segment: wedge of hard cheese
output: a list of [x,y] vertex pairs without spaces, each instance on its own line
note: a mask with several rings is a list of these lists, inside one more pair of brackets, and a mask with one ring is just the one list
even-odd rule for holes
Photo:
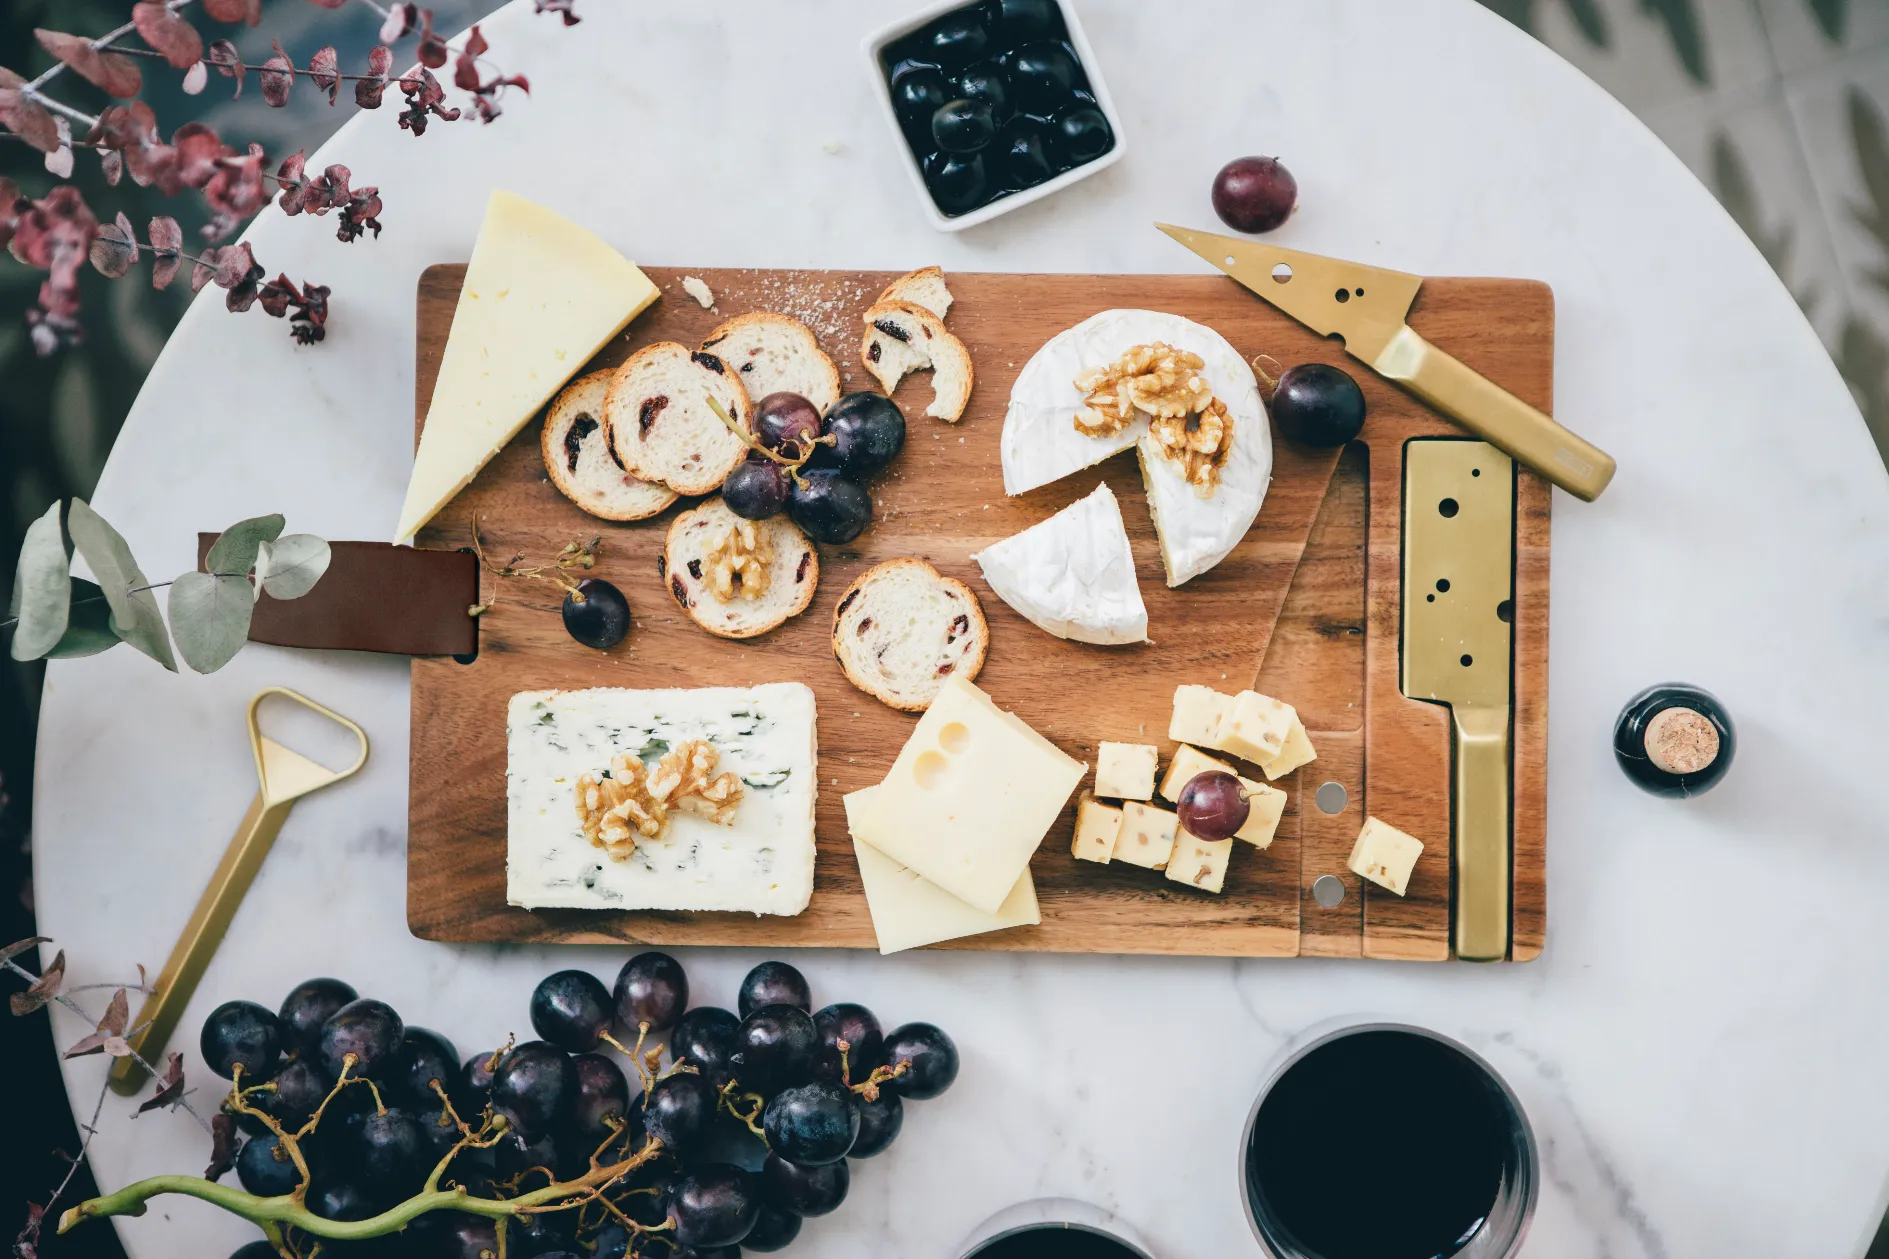
[[659,296],[659,291],[637,267],[589,231],[510,192],[494,190],[474,247],[426,417],[395,540],[408,539],[468,484],[477,473],[595,353]]
[[[1017,926],[1038,924],[1041,920],[1033,880],[1027,868],[1020,876],[996,913],[990,914],[975,909],[857,838],[854,834],[853,845],[880,952],[886,954]],[[879,787],[866,787],[842,798],[851,830],[867,804]]]

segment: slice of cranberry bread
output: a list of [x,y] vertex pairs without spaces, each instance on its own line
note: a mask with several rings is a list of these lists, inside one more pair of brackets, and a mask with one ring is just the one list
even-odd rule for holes
[[759,521],[738,517],[718,496],[678,515],[669,528],[658,569],[677,604],[702,628],[722,638],[746,639],[768,632],[808,607],[820,577],[817,552],[802,532],[783,515]]
[[745,428],[750,422],[751,405],[737,375],[717,355],[662,341],[638,349],[616,372],[605,398],[603,420],[612,449],[627,471],[646,480],[661,482],[685,496],[716,492],[728,472],[745,456],[748,446],[716,417],[707,400],[712,396],[735,422]]
[[919,712],[928,707],[950,675],[974,681],[986,657],[990,631],[976,596],[963,582],[944,576],[926,562],[912,557],[884,561],[859,576],[836,606],[832,634],[834,652],[851,683],[896,709]]
[[882,302],[870,307],[863,317],[865,328],[861,348],[861,360],[890,396],[906,373],[932,369],[934,398],[924,413],[953,424],[961,419],[974,383],[972,360],[963,342],[947,331],[937,316],[925,307],[909,302]]
[[831,358],[822,351],[813,332],[805,324],[789,316],[772,312],[754,312],[726,321],[711,332],[700,348],[719,357],[734,370],[753,403],[774,392],[789,392],[804,396],[823,414],[840,397],[840,375]]
[[584,511],[603,519],[626,522],[646,519],[662,512],[679,497],[673,489],[632,476],[616,459],[599,418],[614,371],[606,370],[587,374],[564,388],[548,409],[542,429],[541,447],[546,469],[553,484]]

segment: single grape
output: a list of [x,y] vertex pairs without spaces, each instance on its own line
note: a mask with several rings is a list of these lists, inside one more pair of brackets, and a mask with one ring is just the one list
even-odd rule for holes
[[959,215],[976,208],[987,200],[991,184],[984,153],[967,154],[932,153],[924,159],[923,166],[926,185],[938,207],[947,215]]
[[842,1064],[839,1043],[843,1039],[848,1045],[845,1057],[846,1077],[852,1082],[863,1082],[875,1067],[883,1062],[883,1033],[879,1022],[868,1008],[854,1003],[837,1003],[822,1008],[813,1016],[819,1040],[813,1071],[816,1078],[836,1082],[842,1081]]
[[633,1174],[626,1188],[648,1191],[622,1195],[616,1199],[620,1207],[631,1220],[645,1226],[659,1225],[667,1218],[669,1197],[679,1176],[677,1171],[659,1164],[652,1164]]
[[569,1122],[569,1130],[577,1137],[591,1144],[592,1148],[609,1133],[608,1119],[626,1120],[630,1114],[629,1086],[622,1070],[613,1060],[598,1054],[586,1053],[572,1059],[577,1085]]
[[377,1213],[373,1198],[363,1187],[351,1181],[343,1180],[319,1187],[308,1196],[307,1208],[321,1218],[338,1221],[353,1221],[366,1219]]
[[850,1159],[867,1158],[881,1152],[895,1140],[902,1128],[903,1116],[903,1100],[897,1093],[888,1088],[881,1087],[876,1099],[869,1101],[861,1097],[855,1097],[860,1122],[858,1135],[848,1155]]
[[669,1051],[673,1062],[688,1061],[717,1089],[734,1076],[733,1058],[740,1021],[732,1012],[718,1007],[702,1006],[686,1011],[670,1032]]
[[778,1004],[757,1008],[742,1021],[733,1058],[736,1075],[746,1089],[768,1095],[810,1079],[819,1038],[811,1016],[797,1006]]
[[1213,181],[1212,204],[1221,220],[1237,231],[1252,233],[1268,232],[1282,225],[1296,207],[1297,193],[1296,180],[1276,158],[1251,156],[1235,159],[1224,166]]
[[541,1040],[520,1044],[507,1054],[492,1078],[491,1105],[495,1111],[506,1116],[519,1131],[532,1139],[553,1129],[565,1119],[576,1099],[578,1083],[575,1068],[566,1052]]
[[364,997],[349,1003],[329,1018],[322,1028],[317,1049],[318,1064],[333,1078],[339,1078],[349,1059],[353,1060],[349,1075],[378,1081],[388,1076],[398,1063],[405,1030],[399,1015],[387,1003]]
[[280,1025],[276,1014],[255,1002],[231,1001],[216,1008],[205,1020],[200,1037],[200,1051],[205,1065],[222,1078],[233,1079],[235,1068],[241,1066],[244,1084],[262,1083],[272,1078],[278,1068],[281,1048]]
[[964,65],[984,55],[990,43],[990,33],[984,14],[978,9],[968,8],[947,14],[932,25],[925,38],[929,52],[938,62],[947,67]]
[[691,1154],[691,1164],[713,1162],[729,1163],[753,1171],[758,1170],[768,1151],[765,1141],[724,1108],[716,1114],[704,1137]]
[[670,1194],[669,1217],[674,1223],[674,1236],[683,1246],[710,1247],[738,1244],[752,1228],[758,1216],[759,1198],[752,1176],[736,1166],[711,1163],[695,1169],[678,1181]]
[[1208,841],[1218,841],[1231,838],[1246,822],[1250,812],[1247,794],[1235,775],[1221,771],[1207,771],[1193,777],[1182,787],[1177,803],[1178,824],[1191,834]]
[[1053,0],[999,0],[998,9],[1000,27],[1004,37],[1013,44],[1060,34],[1063,28],[1060,11]]
[[756,405],[754,424],[755,436],[761,445],[790,459],[799,459],[811,451],[814,439],[820,435],[821,419],[818,409],[803,395],[787,391],[779,391],[764,396]]
[[426,1028],[408,1027],[404,1034],[400,1060],[393,1072],[392,1081],[398,1092],[422,1110],[439,1103],[439,1095],[433,1087],[435,1083],[450,1094],[457,1088],[459,1071],[457,1051],[448,1039]]
[[503,1134],[493,1149],[496,1173],[502,1178],[509,1179],[538,1167],[556,1174],[560,1163],[560,1152],[554,1137],[549,1132],[531,1135],[515,1130],[510,1130]]
[[1082,107],[1067,111],[1058,117],[1055,124],[1058,148],[1070,164],[1079,164],[1093,160],[1113,148],[1113,134],[1105,116],[1098,108]]
[[1270,409],[1282,435],[1292,441],[1316,447],[1342,446],[1359,436],[1366,417],[1366,400],[1355,379],[1340,368],[1320,363],[1306,363],[1293,366],[1280,375]]
[[268,1133],[251,1139],[244,1144],[237,1156],[236,1169],[239,1180],[245,1190],[259,1197],[275,1197],[292,1193],[299,1182],[299,1173],[292,1159],[275,1134]]
[[872,500],[867,490],[838,469],[822,468],[805,472],[793,488],[787,510],[790,519],[814,541],[837,545],[852,541],[863,531],[872,518]]
[[680,964],[667,954],[651,951],[636,955],[623,965],[616,980],[614,992],[617,1023],[626,1028],[645,1028],[652,1032],[668,1030],[688,1006],[688,984],[686,974]]
[[985,147],[995,134],[996,120],[992,106],[988,100],[966,98],[947,102],[934,113],[931,126],[933,138],[939,149],[948,153],[973,153]]
[[576,1213],[572,1211],[537,1212],[513,1218],[507,1229],[507,1255],[527,1259],[553,1259],[560,1254],[569,1255],[573,1244]]
[[275,1091],[266,1097],[267,1108],[272,1117],[287,1127],[298,1127],[314,1114],[330,1090],[332,1083],[315,1064],[297,1058],[284,1065],[275,1078]]
[[322,1025],[338,1010],[358,997],[356,990],[342,980],[322,977],[304,981],[291,990],[279,1008],[278,1017],[283,1050],[308,1056],[317,1048]]
[[442,1179],[442,1189],[462,1185],[472,1196],[489,1197],[501,1196],[496,1184],[499,1178],[496,1154],[494,1148],[468,1148],[455,1155]]
[[657,1081],[648,1094],[644,1109],[644,1124],[647,1135],[659,1141],[676,1159],[686,1158],[706,1135],[716,1111],[717,1099],[713,1088],[701,1076],[690,1073],[677,1073]]
[[1080,70],[1075,58],[1066,45],[1059,40],[1039,40],[1016,48],[1009,61],[1011,86],[1018,106],[1028,111],[1047,114],[1066,103],[1079,78]]
[[843,1159],[816,1167],[803,1167],[770,1153],[760,1173],[762,1197],[784,1209],[804,1217],[817,1217],[836,1210],[846,1196],[850,1183],[850,1165]]
[[457,1125],[443,1103],[436,1103],[433,1107],[420,1109],[413,1112],[415,1120],[428,1146],[428,1167],[433,1166],[451,1150],[461,1136]]
[[457,1212],[452,1215],[441,1245],[432,1253],[440,1259],[489,1259],[497,1254],[496,1221],[486,1218]]
[[586,578],[579,582],[576,590],[567,592],[562,604],[563,621],[569,635],[582,645],[599,650],[606,650],[622,641],[632,627],[628,600],[614,584],[598,578]]
[[895,1068],[908,1063],[908,1069],[884,1085],[909,1100],[924,1100],[938,1096],[954,1082],[959,1070],[959,1055],[954,1043],[946,1033],[934,1025],[922,1022],[912,1022],[896,1028],[885,1039],[886,1064]]
[[626,1259],[630,1240],[629,1231],[619,1224],[610,1224],[597,1232],[591,1240],[594,1247],[592,1259]]
[[766,1104],[761,1122],[771,1151],[800,1166],[821,1166],[844,1158],[856,1139],[860,1122],[850,1089],[834,1082],[819,1080],[782,1090]]
[[790,1005],[810,1013],[812,1008],[810,986],[800,971],[789,963],[771,960],[756,965],[742,980],[737,996],[737,1011],[743,1019],[762,1006],[780,1004]]
[[480,1053],[467,1060],[461,1069],[460,1084],[464,1099],[469,1109],[476,1111],[482,1109],[490,1100],[493,1077],[505,1051],[494,1050]]
[[433,1147],[417,1119],[405,1110],[390,1108],[365,1116],[360,1133],[361,1165],[365,1182],[382,1201],[399,1201],[420,1188],[435,1161],[428,1156]]
[[797,1237],[802,1225],[802,1217],[770,1201],[762,1200],[759,1205],[755,1223],[741,1243],[742,1250],[758,1252],[772,1252],[784,1249]]
[[934,111],[948,99],[948,85],[942,72],[934,66],[920,65],[903,70],[892,78],[891,91],[896,110],[902,118],[928,120]]
[[833,455],[838,468],[856,479],[862,479],[880,470],[900,453],[906,438],[906,421],[899,406],[885,395],[870,391],[858,391],[841,397],[830,409],[822,422],[822,432],[834,438]]
[[540,1038],[570,1053],[586,1053],[596,1048],[611,1026],[613,1013],[611,993],[600,980],[586,970],[568,969],[553,973],[539,982],[532,994],[529,1008],[532,1025]]
[[750,452],[747,458],[727,474],[721,488],[724,503],[739,517],[758,520],[771,518],[785,509],[791,497],[793,482],[789,469],[758,453]]

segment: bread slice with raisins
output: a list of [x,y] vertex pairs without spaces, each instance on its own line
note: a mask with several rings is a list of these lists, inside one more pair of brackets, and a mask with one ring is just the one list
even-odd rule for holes
[[941,268],[930,266],[909,273],[895,281],[880,294],[877,302],[908,302],[925,308],[942,320],[946,318],[953,299],[946,286]]
[[[818,553],[802,532],[784,516],[757,521],[739,517],[717,496],[677,516],[669,528],[658,568],[673,599],[700,627],[722,638],[747,639],[766,633],[808,608],[819,578]],[[751,583],[725,563],[732,553],[756,558],[756,569],[766,574],[766,587],[757,593]],[[753,555],[758,546],[765,549],[765,559]]]
[[618,368],[606,394],[602,419],[612,449],[627,471],[645,480],[660,482],[682,495],[715,493],[728,473],[744,458],[749,447],[717,418],[707,402],[712,396],[739,426],[748,427],[752,406],[737,376],[719,357],[669,341],[643,346]]
[[618,463],[599,419],[614,370],[592,372],[567,385],[548,408],[542,429],[541,446],[546,470],[553,484],[581,509],[601,519],[624,522],[646,519],[662,512],[679,497],[673,489],[632,476]]
[[840,374],[830,357],[822,350],[813,332],[802,321],[775,312],[755,312],[733,318],[716,327],[702,343],[701,349],[721,359],[737,374],[753,403],[774,392],[791,392],[807,398],[822,414],[840,397]]
[[928,707],[950,675],[974,681],[985,660],[990,632],[976,595],[963,582],[944,576],[927,563],[914,557],[885,561],[864,572],[842,596],[836,608],[832,633],[834,653],[852,684],[895,709],[920,712]]
[[973,386],[974,374],[971,358],[964,344],[947,330],[935,313],[913,302],[881,302],[869,308],[863,317],[865,330],[861,346],[861,360],[890,396],[906,373],[930,369],[933,373],[934,399],[924,413],[953,424],[961,418]]

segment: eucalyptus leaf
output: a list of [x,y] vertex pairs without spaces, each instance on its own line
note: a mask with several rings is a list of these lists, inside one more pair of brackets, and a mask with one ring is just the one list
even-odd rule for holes
[[278,513],[268,516],[246,519],[229,527],[214,542],[206,557],[206,569],[212,573],[247,574],[256,563],[260,545],[277,540],[284,526],[284,517]]
[[190,666],[199,673],[211,673],[222,667],[239,651],[247,637],[254,603],[247,577],[193,572],[180,575],[169,588],[168,604],[171,626],[179,652]]
[[265,559],[258,558],[257,576],[263,589],[272,597],[281,600],[295,599],[307,594],[325,573],[331,560],[331,548],[325,540],[309,533],[281,536],[269,545]]
[[10,616],[17,618],[9,648],[13,659],[21,661],[38,659],[54,648],[67,629],[71,594],[70,557],[66,549],[60,523],[60,503],[56,501],[26,531],[17,566],[16,579],[10,605]]
[[67,527],[73,542],[94,573],[108,603],[117,636],[175,673],[177,669],[164,620],[151,590],[141,589],[150,583],[140,571],[124,539],[82,499],[73,498],[68,511]]
[[110,609],[102,591],[96,584],[81,578],[73,578],[69,624],[58,642],[45,656],[49,659],[78,658],[97,654],[116,646],[121,640],[114,631]]

